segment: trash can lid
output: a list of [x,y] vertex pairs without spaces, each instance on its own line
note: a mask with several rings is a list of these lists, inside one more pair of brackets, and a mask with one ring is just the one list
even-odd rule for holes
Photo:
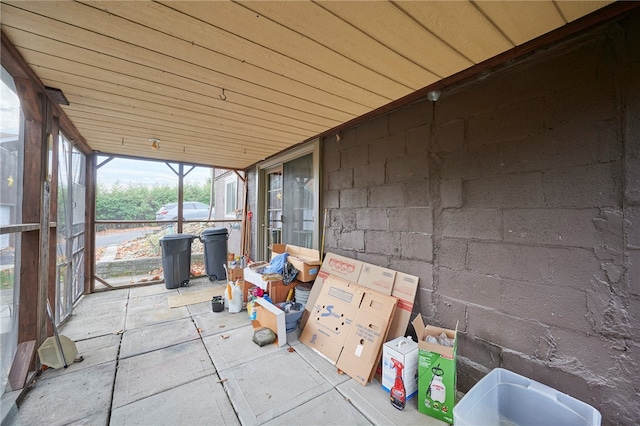
[[225,234],[227,234],[227,228],[223,227],[219,227],[217,228],[211,228],[203,230],[202,235],[205,236]]
[[190,234],[169,234],[160,238],[160,241],[167,240],[175,240],[188,239],[192,240],[197,237],[197,236]]

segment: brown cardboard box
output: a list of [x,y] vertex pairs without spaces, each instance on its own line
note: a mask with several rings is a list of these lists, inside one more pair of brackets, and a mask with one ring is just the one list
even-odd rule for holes
[[383,344],[397,303],[397,299],[366,288],[355,283],[330,276],[323,283],[321,292],[311,309],[310,315],[299,340],[312,349],[329,360],[364,386],[372,378],[381,356]]
[[330,276],[342,278],[391,295],[398,298],[398,308],[395,312],[393,321],[387,338],[390,339],[405,335],[410,318],[419,282],[418,277],[398,272],[331,253],[327,253],[311,291],[300,324],[303,329],[310,316],[310,312],[316,301],[322,289],[324,281]]
[[362,385],[366,385],[371,380],[382,355],[382,349],[397,302],[395,298],[373,291],[366,291],[360,306],[345,342],[344,347],[336,366]]
[[285,312],[262,298],[258,298],[254,302],[256,310],[256,319],[251,322],[254,329],[258,329],[262,327],[267,327],[276,333],[277,338],[276,343],[278,347],[284,346],[287,342],[285,316]]
[[357,260],[345,257],[332,253],[327,253],[321,267],[310,293],[308,299],[300,324],[303,329],[310,315],[310,312],[314,305],[322,289],[324,280],[330,276],[336,277],[354,282],[356,283],[364,263]]
[[285,285],[281,279],[276,281],[271,281],[267,282],[267,289],[266,291],[274,304],[285,302],[290,291],[294,289],[299,282],[295,280],[290,283],[289,285]]
[[290,255],[286,258],[290,264],[299,271],[295,278],[301,282],[309,282],[315,279],[322,264],[318,250],[290,245],[277,244],[273,244],[271,248],[272,250],[272,257],[278,254],[287,253]]
[[235,281],[243,279],[243,269],[239,267],[232,268],[228,265],[228,280],[236,282]]
[[413,308],[419,281],[418,277],[403,273],[397,272],[393,286],[392,295],[398,299],[398,304],[388,335],[388,340],[398,337],[405,336]]
[[359,276],[356,282],[359,284],[377,291],[386,295],[391,295],[396,275],[396,271],[381,267],[365,263],[363,266]]

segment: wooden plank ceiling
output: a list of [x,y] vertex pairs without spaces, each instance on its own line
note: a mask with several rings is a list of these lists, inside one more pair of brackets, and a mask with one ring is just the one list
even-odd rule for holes
[[[2,30],[46,86],[62,89],[70,104],[62,108],[93,150],[105,153],[168,160],[241,169],[285,149],[551,31],[607,5],[609,1],[290,1],[232,2],[210,1],[1,1]],[[149,138],[159,138],[161,149],[151,150]]]

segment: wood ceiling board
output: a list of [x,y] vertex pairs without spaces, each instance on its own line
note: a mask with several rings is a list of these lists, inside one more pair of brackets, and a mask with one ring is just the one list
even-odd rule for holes
[[386,46],[421,66],[441,78],[454,74],[473,65],[472,63],[415,22],[392,3],[380,1],[361,2],[343,1],[327,1],[320,3],[322,7],[329,10],[343,19]]
[[96,102],[107,102],[114,105],[122,105],[127,107],[156,113],[170,114],[176,120],[181,117],[205,121],[211,125],[232,128],[250,128],[257,132],[272,134],[277,137],[289,137],[293,140],[305,139],[319,133],[319,129],[302,129],[298,127],[268,121],[252,117],[240,116],[211,107],[182,101],[172,100],[160,97],[155,99],[149,95],[145,97],[129,96],[125,93],[114,93],[89,89],[67,84],[64,92],[70,103],[74,99],[90,100]]
[[[53,57],[53,58],[44,56],[44,58],[42,53],[23,50],[22,53],[28,63],[37,69],[40,63],[46,64],[49,66],[53,66],[62,72],[69,71],[78,71],[82,66],[89,74],[93,68],[85,64],[78,64],[62,59]],[[226,101],[231,102],[233,98],[229,94]],[[193,86],[193,84],[190,80],[186,80],[186,84]],[[65,86],[61,84],[59,88],[65,91]],[[96,73],[102,71],[94,71],[94,75]],[[218,99],[220,98],[211,97],[214,99]],[[197,86],[193,87],[197,89]]]
[[513,47],[511,43],[468,1],[397,1],[397,5],[432,33],[451,46],[475,64],[481,62]]
[[[347,115],[356,116],[370,110],[367,106],[296,82],[289,79],[248,65],[184,41],[130,22],[96,9],[71,2],[62,2],[60,7],[55,7],[58,2],[20,2],[20,6],[26,5],[41,13],[47,13],[50,19],[17,9],[12,11],[5,23],[8,27],[18,27],[16,22],[20,16],[25,25],[30,22],[42,34],[41,44],[48,38],[65,43],[64,47],[55,51],[60,56],[105,69],[116,69],[125,74],[142,77],[154,72],[168,81],[180,78],[195,80],[225,91],[228,96],[234,93],[241,93],[302,110],[319,109],[344,111]],[[90,26],[99,22],[99,33],[92,31]],[[84,28],[64,23],[81,23]],[[14,43],[18,47],[21,41],[17,38]],[[43,46],[37,50],[47,51]]]
[[[228,157],[237,157],[242,159],[242,161],[249,161],[254,162],[260,160],[271,154],[265,152],[237,149],[237,147],[228,143],[224,146],[202,143],[195,145],[189,142],[185,143],[179,140],[169,140],[171,141],[160,140],[160,147],[167,153],[171,153],[181,156],[186,153],[211,152],[222,153]],[[100,151],[118,152],[122,154],[138,149],[146,150],[150,150],[150,143],[147,138],[143,137],[132,139],[124,139],[124,144],[121,139],[117,140],[111,137],[100,130],[90,130],[84,129],[88,138],[97,146]]]
[[555,2],[569,23],[597,10],[615,1],[602,1],[598,0],[580,1],[555,0]]
[[[187,155],[196,156],[200,153],[207,152],[217,152],[228,157],[236,157],[240,161],[258,161],[264,156],[259,153],[254,151],[234,151],[235,147],[231,145],[227,148],[214,145],[200,145],[196,146],[181,144],[177,142],[167,141],[160,140],[160,149],[164,151],[165,155],[170,153],[176,156],[166,158],[167,161],[182,161],[182,156]],[[124,155],[131,151],[152,151],[149,140],[145,138],[125,139],[124,142],[120,139],[116,140],[109,135],[99,131],[89,131],[90,139],[99,147],[97,150],[103,152],[116,153]],[[195,162],[199,164],[209,164],[208,160],[203,163],[202,160]]]
[[[215,14],[211,15],[205,14],[207,21],[218,27],[272,50],[357,86],[372,91],[387,98],[387,102],[397,98],[407,91],[406,87],[370,69],[355,62],[350,58],[327,48],[308,38],[264,17],[257,17],[254,12],[240,4],[227,2],[174,2],[170,1],[163,3],[192,16],[198,16],[202,13],[203,7],[215,8]],[[322,25],[320,22],[313,25]]]
[[230,137],[221,137],[216,135],[204,134],[200,132],[187,130],[182,131],[168,127],[150,124],[148,125],[136,122],[128,122],[125,120],[119,120],[105,121],[101,120],[95,115],[88,118],[75,114],[73,123],[77,123],[78,128],[112,134],[112,140],[120,140],[124,137],[131,137],[148,139],[161,133],[165,139],[157,138],[161,140],[174,141],[181,143],[186,143],[190,141],[195,146],[205,146],[213,144],[218,145],[222,148],[230,147],[229,149],[237,153],[241,153],[245,150],[249,150],[260,155],[270,155],[275,151],[282,149],[282,146],[275,146],[272,144],[262,143]]
[[[266,2],[248,2],[242,3],[248,8],[305,36],[369,69],[374,71],[392,80],[405,87],[404,94],[412,92],[438,79],[433,73],[406,58],[357,29],[315,3],[302,1],[286,2],[285,8],[282,1],[270,1]],[[368,2],[360,2],[357,6],[362,9],[362,13],[367,13]],[[400,92],[395,98],[403,96]]]
[[205,5],[197,16],[192,16],[173,9],[175,4],[164,5],[157,3],[146,3],[144,8],[134,2],[92,2],[88,4],[107,10],[111,13],[152,28],[161,25],[162,32],[203,47],[208,50],[218,52],[244,64],[251,65],[288,78],[344,98],[350,100],[356,100],[366,106],[373,107],[386,103],[390,100],[374,92],[347,82],[273,50],[259,45],[208,23],[208,15],[215,17],[217,4]]
[[[76,83],[80,81],[86,81],[98,88],[105,87],[114,87],[118,90],[137,91],[154,95],[165,95],[170,98],[187,100],[192,99],[199,102],[208,102],[215,108],[222,109],[244,115],[253,114],[257,117],[285,124],[292,122],[303,128],[303,122],[311,127],[329,128],[338,125],[340,121],[330,119],[273,104],[268,104],[263,101],[237,94],[233,97],[237,102],[228,99],[224,101],[218,97],[218,91],[213,92],[210,87],[194,85],[187,90],[144,80],[134,80],[125,75],[106,70],[96,70],[86,65],[67,62],[63,63],[63,69],[53,69],[43,65],[46,61],[42,59],[40,63],[34,63],[43,78],[55,80],[62,85],[66,85],[65,80]],[[199,88],[203,88],[201,92],[194,91]],[[34,55],[42,55],[40,52]]]
[[499,27],[502,32],[517,46],[566,24],[551,0],[543,1],[479,1],[474,4],[495,24]]
[[63,81],[68,76],[58,71],[39,69],[40,78],[48,87],[59,87],[63,84],[66,92],[79,94],[89,90],[125,97],[132,97],[136,99],[143,99],[160,105],[171,105],[186,110],[193,108],[205,108],[208,114],[215,116],[228,117],[235,121],[240,120],[255,124],[268,126],[272,123],[277,126],[285,126],[281,129],[297,129],[305,132],[320,133],[332,124],[327,124],[323,126],[283,117],[265,112],[240,107],[229,102],[212,102],[211,98],[196,94],[191,94],[191,99],[182,99],[167,93],[158,94],[129,87],[125,87],[102,81],[92,80],[83,76],[73,76],[73,84]]
[[[237,137],[244,137],[256,140],[262,140],[280,143],[284,146],[290,146],[299,142],[301,138],[294,138],[288,135],[282,135],[272,131],[259,131],[251,127],[235,128],[228,125],[218,125],[212,124],[204,120],[200,120],[190,117],[176,117],[167,112],[157,111],[140,110],[133,107],[110,103],[104,101],[98,102],[87,99],[78,100],[74,99],[70,99],[70,103],[77,109],[92,110],[96,113],[108,114],[122,118],[130,117],[142,121],[154,121],[188,126],[191,128],[222,136]],[[73,119],[72,109],[70,105],[62,108],[69,111],[69,117]]]
[[212,151],[208,152],[189,152],[185,153],[180,150],[172,150],[166,149],[162,144],[159,150],[154,150],[147,146],[142,146],[130,147],[126,150],[109,150],[99,151],[98,154],[108,156],[113,155],[117,156],[134,157],[142,159],[147,159],[176,162],[180,161],[190,164],[195,164],[220,168],[243,170],[246,166],[243,164],[252,164],[261,159],[253,161],[240,157]]

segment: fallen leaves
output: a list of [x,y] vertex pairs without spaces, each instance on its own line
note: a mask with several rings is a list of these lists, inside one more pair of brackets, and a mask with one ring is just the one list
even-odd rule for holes
[[221,337],[223,339],[228,339],[230,336],[226,334],[222,334]]
[[296,352],[294,348],[293,347],[289,347],[288,350],[289,353],[292,353]]

